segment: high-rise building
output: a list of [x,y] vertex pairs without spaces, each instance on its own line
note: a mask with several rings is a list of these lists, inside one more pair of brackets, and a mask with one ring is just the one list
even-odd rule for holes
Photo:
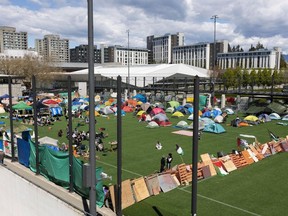
[[46,59],[53,62],[69,62],[70,60],[69,44],[69,40],[67,39],[61,39],[59,35],[46,35],[45,34],[44,39],[36,39],[35,42],[35,50],[42,56]]
[[173,61],[172,51],[173,47],[178,46],[183,46],[184,44],[184,33],[179,33],[179,32],[176,34],[171,34],[169,33],[162,36],[156,36],[152,35],[147,37],[147,49],[152,51],[151,55],[153,56],[153,63],[172,63]]
[[[74,48],[70,49],[70,62],[81,62],[83,63],[88,62],[88,45],[79,45]],[[101,63],[101,54],[100,50],[97,50],[97,46],[95,45],[93,50],[94,54],[94,63]]]
[[3,53],[5,49],[6,50],[27,50],[28,48],[28,37],[27,32],[16,32],[16,28],[12,27],[4,26],[0,26],[0,53]]

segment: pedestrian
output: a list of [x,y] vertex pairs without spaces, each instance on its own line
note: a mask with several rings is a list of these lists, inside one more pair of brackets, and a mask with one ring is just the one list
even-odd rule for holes
[[169,153],[167,159],[166,158],[167,162],[167,169],[171,169],[171,164],[173,160],[172,153]]
[[176,145],[176,152],[180,155],[184,155],[184,152],[182,148],[177,144]]
[[160,173],[164,171],[165,170],[165,166],[166,160],[165,156],[163,155],[160,162]]

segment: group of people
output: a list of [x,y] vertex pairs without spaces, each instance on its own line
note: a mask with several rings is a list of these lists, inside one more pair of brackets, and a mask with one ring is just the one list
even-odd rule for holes
[[[172,152],[171,154],[170,152],[167,156],[163,155],[160,161],[160,173],[166,170],[167,169],[171,169],[171,164],[173,160]],[[184,155],[184,152],[182,148],[177,144],[176,145],[176,152],[180,155]],[[162,145],[159,140],[158,142],[157,140],[155,147],[157,150],[161,150],[163,146]]]

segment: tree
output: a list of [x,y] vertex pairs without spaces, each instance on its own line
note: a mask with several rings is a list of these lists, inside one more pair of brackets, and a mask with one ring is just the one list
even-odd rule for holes
[[258,76],[255,69],[253,68],[250,73],[249,85],[253,90],[254,88],[255,87],[253,86],[258,85],[259,82],[258,77]]
[[281,55],[280,62],[280,68],[287,68],[287,64],[283,55]]
[[[25,55],[23,58],[9,59],[1,59],[0,62],[0,71],[4,74],[8,75],[12,75],[23,76],[24,78],[23,82],[32,84],[31,83],[32,76],[34,75],[37,77],[37,81],[44,82],[50,82],[54,76],[52,72],[58,72],[61,70],[56,67],[49,61],[34,57],[29,55]],[[30,85],[26,87],[30,88]]]
[[248,70],[246,69],[243,70],[242,79],[242,86],[245,87],[246,90],[249,84],[249,79],[250,79]]
[[249,50],[250,51],[254,51],[262,49],[264,49],[263,43],[262,45],[260,42],[258,42],[255,47],[251,44],[251,46]]

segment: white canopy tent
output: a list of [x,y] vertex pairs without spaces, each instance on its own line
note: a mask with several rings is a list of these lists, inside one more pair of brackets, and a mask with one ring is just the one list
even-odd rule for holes
[[[129,67],[129,79],[130,77],[129,83],[134,85],[136,80],[136,86],[140,87],[144,87],[144,77],[145,79],[145,85],[148,85],[163,79],[164,78],[172,78],[174,77],[179,78],[199,76],[201,78],[209,78],[209,70],[188,65],[184,64],[150,64],[148,65],[134,65]],[[96,78],[101,77],[111,78],[116,80],[119,74],[122,78],[123,83],[128,81],[128,67],[120,65],[118,66],[114,66],[108,65],[110,66],[101,65],[103,66],[98,66],[94,68],[94,73]],[[81,70],[69,73],[62,73],[62,75],[71,75],[72,79],[76,77],[79,82],[82,78],[82,82],[83,80],[88,78],[88,69],[83,69],[85,70]]]

